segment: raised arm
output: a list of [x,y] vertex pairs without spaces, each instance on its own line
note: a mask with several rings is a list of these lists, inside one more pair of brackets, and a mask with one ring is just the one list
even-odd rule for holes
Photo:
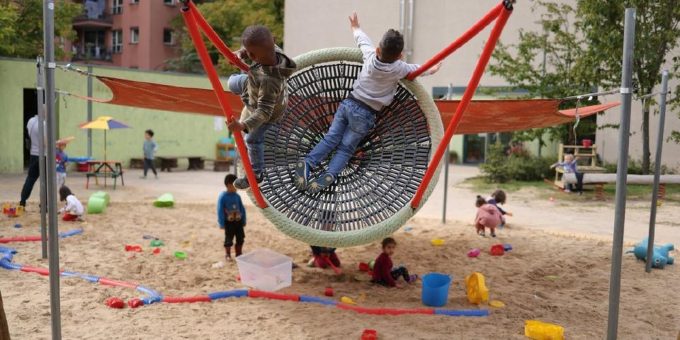
[[351,30],[352,28],[354,38],[357,45],[362,52],[364,62],[368,58],[376,53],[375,48],[371,40],[361,28],[358,19],[357,13],[355,11],[349,18],[350,24]]

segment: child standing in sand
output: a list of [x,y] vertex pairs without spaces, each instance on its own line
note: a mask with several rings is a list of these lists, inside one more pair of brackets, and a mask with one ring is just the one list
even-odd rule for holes
[[148,170],[151,169],[154,174],[155,178],[158,179],[157,171],[154,166],[154,156],[157,150],[157,145],[153,139],[154,133],[151,129],[145,131],[145,140],[143,145],[144,161],[144,166],[143,175],[142,179],[146,179]]
[[485,228],[489,228],[491,237],[496,237],[495,230],[497,226],[501,224],[502,217],[499,209],[492,205],[486,202],[486,201],[483,197],[478,195],[476,200],[477,214],[475,218],[475,225],[477,232],[481,236],[485,236]]
[[218,222],[221,229],[224,229],[225,233],[224,247],[225,249],[225,258],[231,261],[231,247],[234,246],[234,237],[236,240],[235,249],[236,257],[241,255],[245,237],[244,228],[246,224],[246,213],[240,197],[234,185],[237,178],[234,174],[229,174],[225,176],[224,183],[226,187],[226,191],[222,192],[218,198],[217,209]]
[[82,216],[84,213],[84,208],[82,204],[66,185],[59,188],[60,201],[66,201],[66,206],[65,206],[59,210],[59,213],[64,213],[63,218],[62,216],[63,221],[82,221]]
[[[241,96],[247,110],[240,120],[234,120],[228,123],[228,127],[232,132],[247,131],[245,138],[249,157],[256,180],[259,184],[263,179],[264,165],[264,138],[266,133],[281,117],[287,106],[287,80],[297,68],[295,62],[283,53],[275,44],[270,30],[263,26],[258,25],[247,27],[243,32],[241,38],[243,49],[238,54],[246,63],[251,64],[247,74],[232,75],[227,82],[230,91]],[[246,189],[250,187],[247,177],[236,179],[235,187],[239,189]]]
[[56,161],[56,176],[57,188],[60,188],[65,185],[67,163],[69,160],[68,156],[65,151],[64,151],[66,147],[69,140],[67,139],[61,139],[56,141],[56,155],[55,153]]
[[397,243],[393,238],[389,237],[382,240],[382,252],[375,261],[373,271],[373,282],[389,287],[393,287],[402,288],[401,284],[396,281],[401,277],[408,283],[415,283],[418,277],[417,275],[410,275],[408,271],[404,266],[394,267],[391,258],[395,252]]
[[504,205],[506,201],[506,193],[502,190],[499,189],[494,191],[491,195],[491,197],[487,199],[487,203],[494,206],[501,214],[501,221],[499,227],[502,228],[505,226],[506,221],[504,215],[513,216],[511,212],[505,210],[498,205]]
[[[349,18],[350,24],[355,40],[363,55],[363,65],[360,73],[348,98],[343,100],[335,113],[331,126],[323,138],[306,157],[297,162],[295,176],[295,184],[298,190],[317,193],[331,186],[346,166],[362,140],[374,127],[377,114],[386,106],[390,105],[397,90],[399,81],[421,66],[416,64],[409,64],[401,60],[404,43],[403,35],[398,31],[391,29],[386,32],[377,48],[373,44],[368,36],[361,30],[357,14],[353,13]],[[325,173],[309,184],[310,170],[319,167],[329,154],[335,151]],[[441,67],[440,63],[422,75],[432,75]]]

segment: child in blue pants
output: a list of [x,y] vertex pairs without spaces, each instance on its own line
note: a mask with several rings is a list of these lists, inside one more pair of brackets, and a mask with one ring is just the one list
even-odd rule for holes
[[[398,82],[420,66],[416,64],[409,64],[401,60],[404,43],[403,37],[398,31],[391,29],[385,33],[378,47],[374,47],[370,39],[360,28],[357,14],[353,13],[349,20],[357,44],[363,55],[363,65],[360,73],[348,98],[342,101],[336,113],[328,131],[321,142],[303,159],[296,164],[295,185],[300,190],[306,190],[311,193],[317,193],[329,187],[346,166],[362,139],[373,129],[377,113],[392,102],[398,86]],[[326,173],[309,184],[310,169],[317,168],[326,157],[335,149],[335,154],[331,159]],[[440,63],[423,75],[434,74],[441,65]]]

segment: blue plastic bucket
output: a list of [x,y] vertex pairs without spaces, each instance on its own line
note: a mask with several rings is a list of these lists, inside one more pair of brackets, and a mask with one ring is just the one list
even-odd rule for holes
[[422,279],[422,301],[424,305],[434,307],[441,307],[447,304],[448,298],[448,293],[451,281],[451,276],[439,273],[427,273]]

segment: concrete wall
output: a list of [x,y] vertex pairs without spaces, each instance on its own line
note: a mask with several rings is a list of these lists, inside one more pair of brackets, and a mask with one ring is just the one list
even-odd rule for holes
[[[142,147],[144,130],[153,129],[156,134],[155,139],[159,146],[158,155],[198,155],[211,158],[215,157],[215,144],[219,139],[228,135],[225,127],[219,123],[220,131],[216,130],[214,118],[209,116],[157,111],[94,103],[93,108],[93,117],[107,115],[130,125],[131,129],[111,130],[107,132],[107,158],[129,162],[130,158],[142,156]],[[0,173],[17,173],[23,171],[23,88],[35,88],[35,65],[32,61],[0,59],[0,151]],[[87,130],[80,130],[77,126],[87,120],[86,101],[69,96],[58,95],[59,137],[76,136],[75,140],[70,143],[66,151],[70,156],[85,156],[87,152]],[[96,67],[93,74],[181,86],[211,88],[206,77],[154,72],[144,72],[118,68]],[[85,95],[87,90],[87,78],[74,73],[56,70],[56,88],[63,91]],[[92,130],[93,158],[104,159],[104,133],[100,130]],[[94,98],[110,98],[111,94],[107,87],[95,80],[94,85]],[[81,64],[75,67],[86,69]]]

